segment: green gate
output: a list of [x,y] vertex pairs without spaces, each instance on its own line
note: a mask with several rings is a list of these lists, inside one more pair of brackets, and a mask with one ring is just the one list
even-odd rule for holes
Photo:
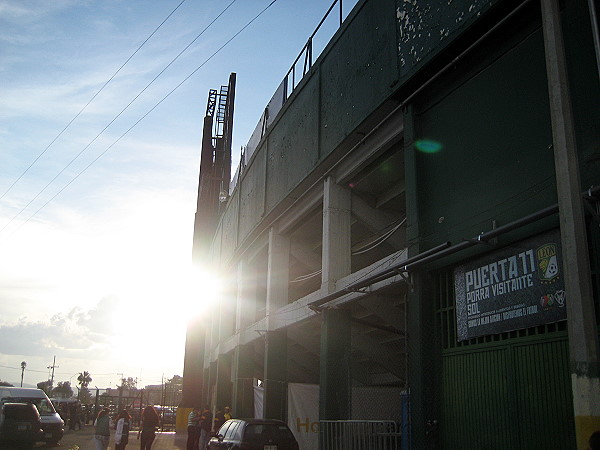
[[443,449],[479,450],[508,449],[539,450],[576,448],[575,443],[572,397],[570,382],[566,322],[562,322],[472,339],[461,342],[456,342],[456,323],[454,313],[454,295],[453,278],[451,272],[444,272],[437,277],[437,316],[440,341],[442,348],[442,368],[440,390],[440,444]]

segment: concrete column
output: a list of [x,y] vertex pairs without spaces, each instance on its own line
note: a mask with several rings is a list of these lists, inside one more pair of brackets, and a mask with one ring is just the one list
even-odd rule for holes
[[436,392],[436,379],[441,377],[441,358],[439,354],[439,343],[435,342],[435,332],[430,325],[435,323],[434,311],[430,302],[433,297],[431,290],[433,282],[428,273],[412,273],[412,288],[407,296],[407,309],[408,319],[407,323],[409,360],[408,369],[408,379],[410,383],[411,445],[416,449],[438,448],[436,441],[438,437],[437,433],[431,433],[426,424],[434,421],[439,420],[439,396]]
[[275,318],[274,314],[280,308],[288,303],[289,271],[290,245],[289,239],[277,233],[276,229],[272,228],[269,233],[266,312],[267,316],[267,330],[265,338],[264,367],[264,417],[286,420],[286,413],[285,408],[287,396],[287,335],[285,331],[275,330]]
[[327,294],[335,291],[335,281],[351,273],[351,194],[350,190],[337,185],[333,177],[329,176],[325,179],[324,186],[323,209],[323,235],[322,258],[322,288]]
[[233,388],[231,380],[231,354],[226,355],[220,355],[216,367],[216,384],[215,403],[214,407],[216,411],[221,410],[222,412],[224,407],[232,404],[232,388]]
[[201,407],[209,404],[211,400],[211,389],[214,382],[214,375],[211,369],[212,365],[210,361],[212,349],[216,342],[214,338],[214,325],[216,321],[215,314],[214,312],[210,313],[206,313],[203,318],[206,329],[204,348],[204,358],[202,362],[203,372],[203,381]]
[[208,388],[206,392],[203,396],[204,403],[203,408],[206,404],[213,409],[215,401],[216,395],[216,383],[218,370],[217,367],[217,361],[213,361],[209,366],[207,372]]
[[600,361],[597,326],[592,292],[590,265],[581,191],[578,156],[568,79],[559,4],[559,0],[541,0],[542,22],[546,60],[557,186],[565,282],[570,361],[576,436],[578,449],[585,449],[590,435],[600,428]]
[[[438,400],[432,393],[434,374],[439,373],[432,369],[434,344],[432,340],[433,332],[428,324],[434,323],[432,300],[426,289],[433,282],[426,274],[418,273],[411,274],[412,287],[408,293],[406,307],[408,339],[407,345],[408,357],[408,378],[410,390],[410,414],[411,442],[414,448],[428,448],[429,442],[426,425],[428,421],[437,420]],[[420,235],[419,220],[418,176],[419,172],[418,153],[414,145],[417,134],[415,128],[414,113],[412,105],[408,105],[404,113],[404,139],[406,194],[407,220],[407,242],[413,242],[409,247],[409,257],[416,255],[421,251],[418,239]]]
[[205,343],[205,336],[206,330],[201,319],[192,320],[188,325],[186,336],[185,353],[183,375],[182,397],[181,406],[189,408],[196,406],[200,406],[202,398],[203,370]]
[[347,420],[351,418],[351,333],[350,314],[349,310],[327,309],[323,311],[323,319],[321,329],[320,374],[320,420]]
[[238,263],[237,270],[237,298],[236,311],[235,332],[238,333],[252,323],[253,323],[256,315],[256,289],[257,283],[256,276],[256,272],[252,265],[243,260]]
[[290,247],[290,242],[288,238],[279,234],[275,228],[271,228],[269,232],[269,241],[267,271],[267,289],[266,310],[268,329],[271,329],[271,324],[272,320],[271,315],[280,308],[288,304],[289,275]]
[[254,348],[253,344],[247,344],[245,345],[236,347],[234,351],[232,373],[233,389],[232,410],[234,417],[254,417]]
[[237,273],[233,272],[233,274],[226,279],[223,290],[221,293],[219,300],[219,327],[218,331],[219,335],[219,342],[223,342],[233,335],[236,327],[236,315],[238,298],[237,279]]
[[287,399],[287,332],[280,330],[278,331],[267,331],[265,338],[264,387],[264,396],[263,400],[264,414],[264,418],[275,419],[286,421],[287,417],[286,405]]

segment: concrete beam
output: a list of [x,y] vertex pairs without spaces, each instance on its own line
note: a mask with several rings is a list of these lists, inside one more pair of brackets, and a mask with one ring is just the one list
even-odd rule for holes
[[334,178],[330,176],[325,179],[324,186],[323,213],[322,281],[322,287],[327,292],[334,292],[336,281],[351,273],[351,194],[349,190],[337,184]]
[[321,268],[321,255],[320,255],[308,246],[292,240],[290,251],[293,257],[299,261],[311,271],[317,270]]
[[[385,212],[376,209],[372,207],[364,200],[360,196],[353,194],[352,197],[352,214],[369,228],[374,233],[382,234],[382,230],[388,230],[391,224],[401,219]],[[398,249],[403,247],[405,243],[399,234],[393,233],[387,240],[394,248]]]

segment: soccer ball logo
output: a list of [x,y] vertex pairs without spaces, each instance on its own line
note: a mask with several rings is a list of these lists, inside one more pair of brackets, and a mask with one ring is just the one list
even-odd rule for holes
[[559,276],[558,256],[557,245],[553,243],[549,243],[539,247],[536,251],[537,261],[539,272],[539,277],[542,282],[550,282]]

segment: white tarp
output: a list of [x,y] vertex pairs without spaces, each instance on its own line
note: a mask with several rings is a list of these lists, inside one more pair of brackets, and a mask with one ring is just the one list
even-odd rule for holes
[[319,385],[295,383],[288,383],[288,424],[293,433],[298,441],[300,450],[313,450],[318,448],[319,434]]
[[264,388],[261,386],[254,386],[254,418],[263,418],[263,406]]

